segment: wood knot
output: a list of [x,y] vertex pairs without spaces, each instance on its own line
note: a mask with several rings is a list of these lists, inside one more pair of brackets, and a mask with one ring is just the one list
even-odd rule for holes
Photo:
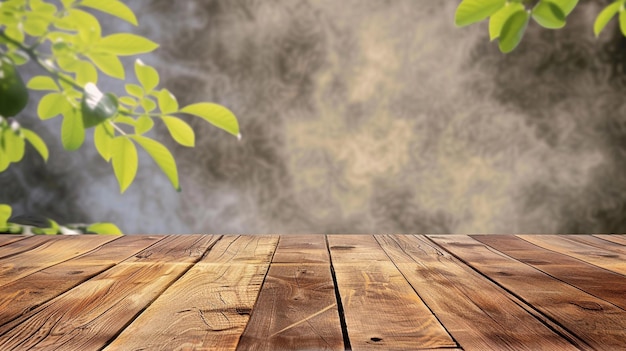
[[369,339],[374,342],[379,342],[383,340],[382,338],[377,337],[373,337]]

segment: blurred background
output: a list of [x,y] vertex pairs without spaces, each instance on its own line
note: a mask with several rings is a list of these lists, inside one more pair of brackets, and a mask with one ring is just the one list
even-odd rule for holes
[[[511,54],[503,55],[489,39],[486,22],[458,30],[452,23],[458,0],[403,0],[128,0],[139,20],[139,28],[102,15],[104,34],[122,31],[137,32],[161,44],[160,50],[141,58],[161,71],[161,86],[170,89],[183,104],[210,100],[227,106],[238,116],[244,138],[240,141],[197,118],[185,118],[196,130],[196,148],[177,147],[161,125],[156,137],[170,147],[178,163],[183,192],[177,193],[154,163],[144,153],[136,180],[126,193],[121,196],[111,167],[98,156],[89,140],[78,152],[63,151],[59,137],[61,119],[42,122],[35,119],[35,98],[22,124],[39,132],[52,150],[48,165],[31,149],[26,160],[0,174],[0,202],[14,205],[14,213],[38,213],[63,223],[112,221],[126,233],[598,233],[626,232],[626,42],[613,20],[599,39],[593,38],[593,21],[607,1],[582,1],[561,31],[548,31],[531,23],[520,46]],[[120,91],[124,83],[108,80],[101,89]],[[130,77],[133,61],[127,61]]]

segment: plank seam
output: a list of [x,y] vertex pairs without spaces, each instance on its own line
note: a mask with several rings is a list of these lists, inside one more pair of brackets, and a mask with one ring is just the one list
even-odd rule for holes
[[[447,329],[443,323],[430,307],[424,300],[417,290],[411,283],[400,267],[399,268],[397,264],[385,249],[381,243],[376,235],[373,236],[379,246],[388,258],[389,260],[394,266],[411,288],[416,294],[422,302],[443,328],[451,339],[452,339],[457,346],[451,346],[448,348],[461,348],[459,343],[451,334]],[[405,254],[406,252],[399,244],[398,246],[402,250]],[[411,258],[413,257],[407,253]]]
[[[525,242],[535,246],[539,249],[551,252],[560,255],[576,260],[580,262],[597,268],[608,272],[626,277],[626,274],[609,269],[605,267],[600,266],[591,262],[586,261],[574,256],[572,256],[568,253],[560,252],[556,250],[541,246],[535,243],[529,241],[519,235],[513,236]],[[607,251],[616,252],[616,251],[605,248],[601,248],[591,245],[583,244],[595,249]],[[539,270],[541,269],[534,267],[537,269]],[[579,287],[578,289],[582,291]],[[481,241],[476,239],[474,240]],[[602,240],[604,239],[598,238]]]
[[[449,250],[435,241],[427,235],[423,236],[440,248],[454,257],[471,269],[501,289],[508,293],[509,299],[521,307],[525,310],[549,329],[565,339],[576,347],[583,349],[593,349],[588,343],[578,337],[572,332],[550,316],[543,313],[515,293],[511,290],[505,287],[487,275],[459,256]],[[487,245],[477,241],[490,250],[494,250],[499,254],[515,260],[515,259]]]
[[[124,330],[130,325],[162,295],[166,291],[175,283],[181,278],[193,267],[209,253],[213,248],[224,236],[220,235],[214,242],[209,245],[203,254],[198,257],[195,261],[191,262],[187,268],[177,277],[171,281],[161,292],[161,293],[156,296],[152,300],[136,313],[133,317],[129,319],[125,325],[120,328],[116,332],[109,340],[105,342],[100,350],[103,350],[109,346],[113,341],[119,337]],[[159,240],[141,251],[147,250],[149,248],[155,245],[160,241],[165,239],[165,236],[163,239]],[[198,240],[191,245],[192,246],[200,240],[201,240],[201,236]]]
[[252,317],[255,312],[255,307],[258,301],[264,286],[272,264],[275,255],[277,250],[280,243],[281,236],[279,236],[271,256],[267,265],[267,268],[260,286],[257,293],[254,303],[252,305],[252,309],[249,316],[248,320],[244,329],[239,336],[237,342],[235,346],[235,350],[238,350],[241,339],[244,334],[246,334],[249,324],[252,319]]
[[333,282],[334,291],[337,304],[337,307],[344,345],[344,349],[347,351],[351,351],[352,349],[349,337],[345,315],[340,293],[338,285],[331,252],[328,239],[328,235],[324,235],[329,258],[330,271]]

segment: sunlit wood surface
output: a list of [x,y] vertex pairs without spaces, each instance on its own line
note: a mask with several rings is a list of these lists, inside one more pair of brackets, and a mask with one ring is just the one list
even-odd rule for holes
[[618,235],[326,235],[255,235],[107,236],[0,236],[0,350],[346,350],[419,350],[423,349],[512,350],[626,349],[626,237]]

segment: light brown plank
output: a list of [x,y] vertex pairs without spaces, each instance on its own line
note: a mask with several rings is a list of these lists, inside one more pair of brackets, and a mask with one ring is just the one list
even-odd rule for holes
[[105,350],[234,350],[247,322],[278,241],[278,236],[224,236],[207,255],[166,291],[110,344]]
[[[602,240],[598,238],[588,237],[587,238],[594,239],[606,246],[603,248],[596,243],[596,245],[590,244],[588,240],[583,240],[584,238],[573,235],[520,235],[519,237],[540,247],[567,255],[600,267],[622,274],[626,275],[626,247],[613,243]],[[624,250],[624,253],[620,253],[619,249]]]
[[169,236],[138,254],[35,309],[24,316],[0,327],[0,349],[10,349],[14,347],[21,349],[35,348],[45,350],[56,350],[65,348],[79,350],[93,350],[102,348],[110,340],[142,310],[188,269],[216,241],[217,237],[196,235]]
[[598,235],[594,235],[594,236],[604,240],[626,246],[626,235],[612,235],[596,234]]
[[457,346],[450,336],[390,260],[372,235],[329,235],[328,240],[332,261],[343,306],[349,339],[353,350],[414,350]]
[[37,236],[16,242],[2,248],[10,248],[21,244],[28,245],[33,245],[31,249],[27,251],[23,251],[0,259],[0,286],[2,286],[38,271],[42,269],[70,259],[92,250],[110,241],[117,239],[117,236],[84,235],[85,236],[67,236],[57,235],[46,238],[42,238]]
[[49,241],[54,240],[56,236],[41,235],[28,236],[24,240],[20,240],[0,247],[0,259],[20,254],[20,253],[28,251],[38,247]]
[[21,235],[12,235],[0,234],[0,246],[2,246],[10,244],[10,243],[25,239],[28,237]]
[[575,346],[549,328],[513,301],[508,293],[455,258],[423,236],[391,235],[375,236],[384,249],[420,296],[462,348],[466,350],[492,350],[515,349],[546,350],[578,350]]
[[299,235],[295,236],[282,236],[248,324],[242,336],[237,349],[242,351],[247,350],[265,350],[269,351],[292,350],[344,350],[343,339],[326,243],[324,235]]
[[152,236],[134,235],[121,237],[102,246],[88,253],[34,273],[5,285],[0,290],[0,326],[14,319],[99,273],[108,269],[114,265],[164,238],[163,236]]
[[546,250],[515,236],[509,235],[479,235],[471,237],[514,258],[595,296],[610,302],[626,310],[626,276],[598,267],[566,255]]
[[591,347],[602,349],[622,349],[626,347],[626,311],[595,297],[493,249],[467,236],[461,235],[434,235],[429,237],[462,260],[510,291],[522,300],[583,340]]

